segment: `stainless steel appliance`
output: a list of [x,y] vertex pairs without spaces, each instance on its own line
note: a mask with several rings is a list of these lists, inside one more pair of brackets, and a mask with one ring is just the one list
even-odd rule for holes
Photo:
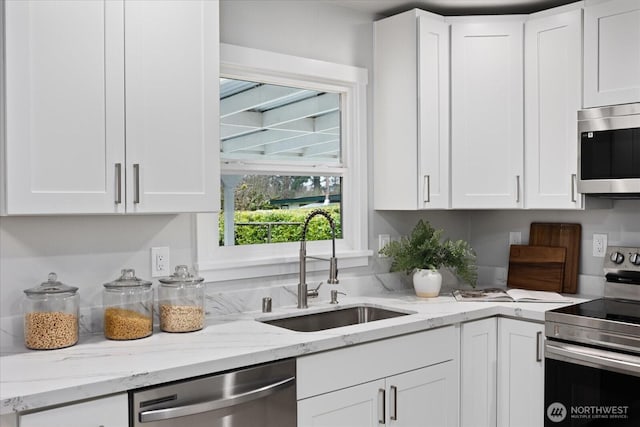
[[295,359],[285,360],[214,375],[195,378],[165,385],[130,391],[130,425],[136,427],[173,427],[179,425],[183,427],[295,427],[297,420],[296,383],[295,373],[296,369]]
[[634,103],[582,110],[578,112],[579,160],[578,184],[577,188],[580,193],[615,198],[640,198],[640,103]]
[[545,426],[600,426],[615,427],[640,426],[640,247],[617,247],[608,247],[604,264],[605,278],[605,297],[587,302],[549,311],[545,314],[545,332],[547,339],[545,345]]

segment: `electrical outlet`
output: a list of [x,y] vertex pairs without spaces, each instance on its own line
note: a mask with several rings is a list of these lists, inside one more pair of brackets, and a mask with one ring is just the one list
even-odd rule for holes
[[509,244],[512,245],[517,245],[521,244],[522,240],[522,233],[520,232],[510,232],[509,235]]
[[606,252],[607,244],[607,234],[593,234],[593,257],[604,257]]
[[[381,234],[377,237],[379,237],[379,241],[378,250],[380,250],[388,244],[389,244],[391,240],[389,234]],[[378,254],[379,258],[383,258],[387,256],[379,253]]]
[[151,250],[151,272],[152,277],[166,276],[170,275],[169,270],[170,263],[169,254],[169,247],[152,247]]

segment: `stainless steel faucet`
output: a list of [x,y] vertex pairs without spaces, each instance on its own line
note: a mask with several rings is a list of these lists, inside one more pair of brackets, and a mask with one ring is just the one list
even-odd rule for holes
[[309,213],[305,220],[300,243],[300,257],[299,261],[300,267],[300,272],[298,288],[298,308],[308,308],[308,296],[317,297],[319,289],[322,283],[316,289],[309,291],[306,281],[306,258],[324,260],[328,259],[316,257],[306,255],[306,235],[309,223],[312,218],[318,215],[325,217],[329,222],[332,232],[332,256],[328,260],[330,264],[329,273],[329,278],[326,283],[333,284],[339,284],[337,277],[338,272],[337,265],[337,259],[335,255],[335,225],[333,220],[326,211],[318,209]]

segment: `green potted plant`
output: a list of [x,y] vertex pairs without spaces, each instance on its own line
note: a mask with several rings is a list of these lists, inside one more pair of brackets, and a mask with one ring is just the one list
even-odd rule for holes
[[434,297],[438,295],[442,281],[442,277],[438,269],[444,267],[448,268],[462,280],[475,288],[477,280],[477,271],[475,263],[475,253],[466,241],[462,240],[453,241],[449,239],[441,240],[443,230],[435,230],[428,221],[419,220],[409,237],[405,237],[397,241],[393,241],[383,247],[379,253],[390,257],[392,261],[390,271],[403,271],[409,274],[413,274],[413,283],[417,295],[421,297]]

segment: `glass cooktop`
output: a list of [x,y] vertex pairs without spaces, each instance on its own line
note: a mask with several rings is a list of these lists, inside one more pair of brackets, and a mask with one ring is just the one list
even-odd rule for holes
[[611,321],[640,325],[640,301],[635,301],[607,298],[604,298],[552,310],[553,312],[563,314]]

